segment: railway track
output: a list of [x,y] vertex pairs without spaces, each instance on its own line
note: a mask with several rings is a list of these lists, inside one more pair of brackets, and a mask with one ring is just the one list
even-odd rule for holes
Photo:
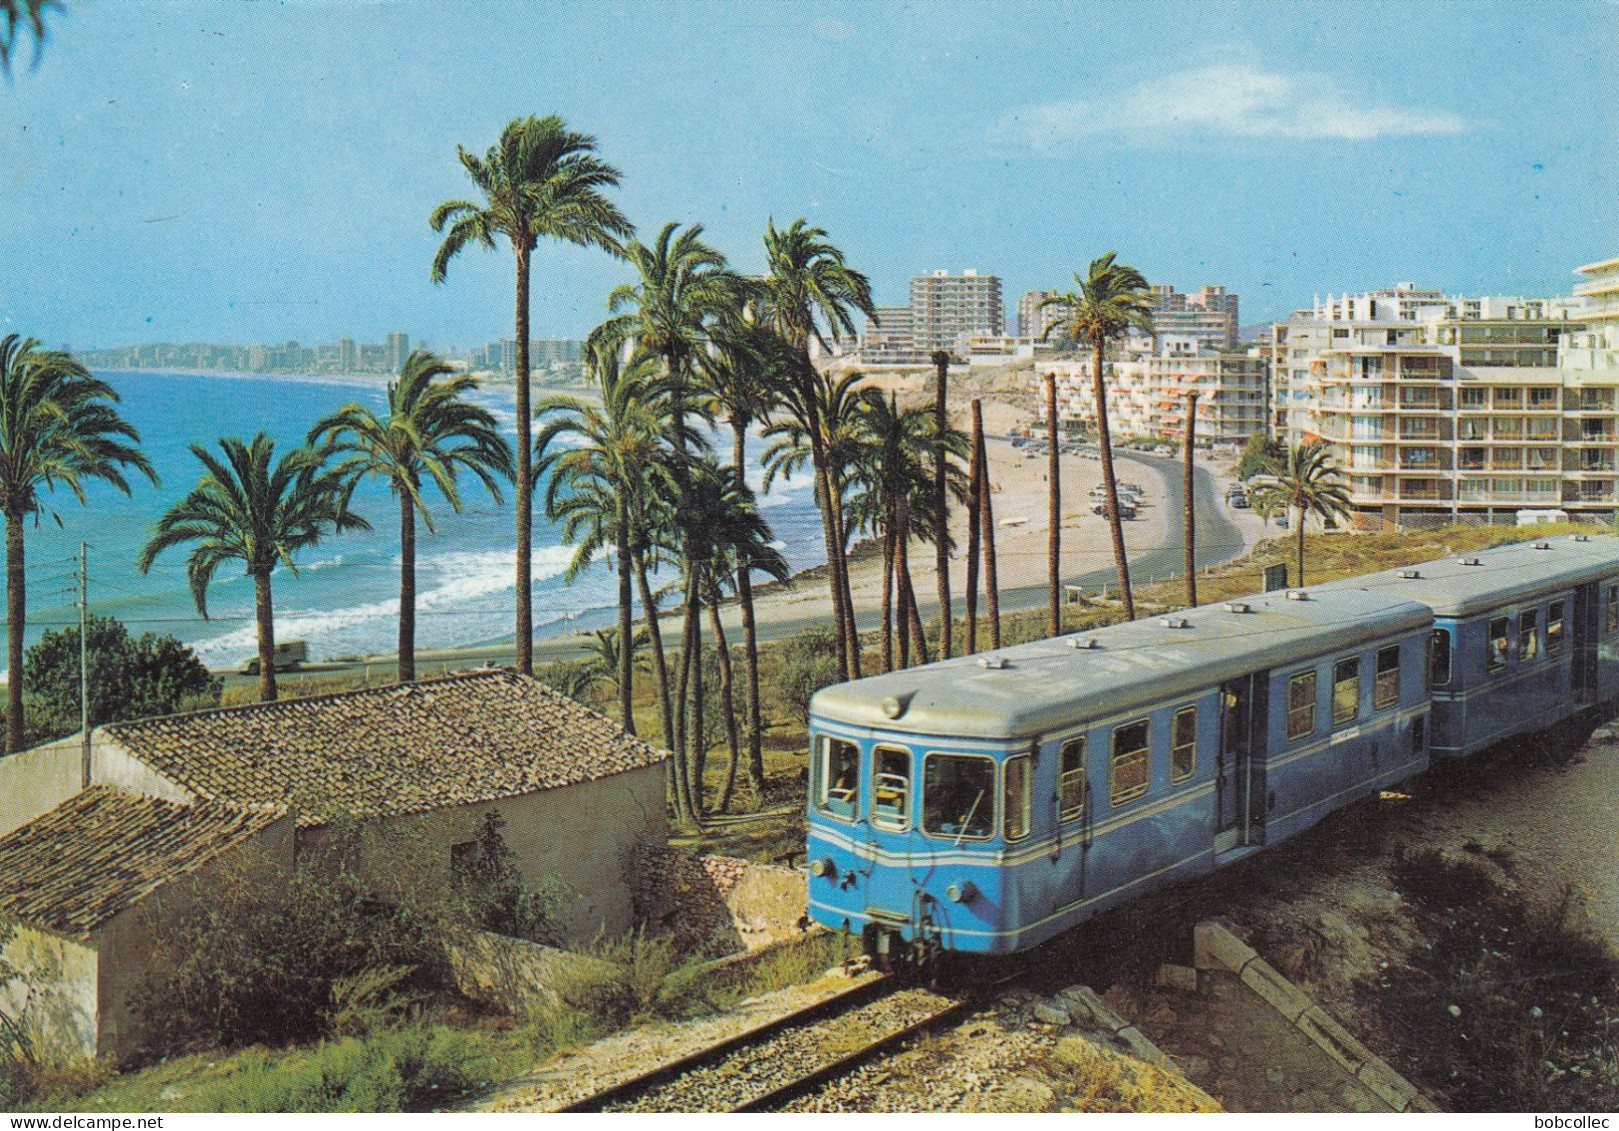
[[912,1036],[952,1020],[971,1008],[972,999],[904,984],[889,976],[860,984],[843,993],[588,1096],[560,1110],[571,1112],[738,1112],[770,1110],[784,1104]]

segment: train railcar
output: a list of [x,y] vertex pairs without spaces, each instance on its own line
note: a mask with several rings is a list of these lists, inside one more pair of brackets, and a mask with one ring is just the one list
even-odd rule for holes
[[1425,679],[1433,614],[1426,605],[1389,593],[1340,586],[1330,590],[1280,592],[905,670],[822,689],[812,700],[807,856],[810,915],[828,927],[862,934],[880,955],[897,941],[908,949],[1003,954],[1022,950],[1148,890],[1200,875],[1310,826],[1331,811],[1426,768],[1428,695]]
[[1597,708],[1619,697],[1619,538],[1578,534],[1509,545],[1356,577],[1338,584],[1411,599],[1430,606],[1435,616],[1431,647],[1432,715],[1430,745],[1436,759],[1468,756],[1513,735],[1546,729],[1583,717],[1594,720]]

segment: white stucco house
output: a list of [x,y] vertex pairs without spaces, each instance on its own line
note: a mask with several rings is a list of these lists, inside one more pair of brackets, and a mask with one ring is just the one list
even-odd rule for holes
[[299,849],[320,844],[333,820],[352,817],[360,826],[361,872],[382,891],[407,868],[414,883],[450,882],[454,860],[472,843],[489,810],[499,810],[516,867],[528,886],[558,885],[564,898],[558,926],[569,941],[625,930],[633,923],[631,868],[637,850],[664,845],[666,753],[626,733],[612,721],[533,680],[503,669],[339,694],[113,724],[93,731],[89,781],[84,780],[79,736],[0,758],[0,920],[11,927],[3,960],[20,974],[0,989],[0,1014],[25,1015],[53,1041],[94,1055],[129,1052],[131,994],[149,972],[152,932],[178,908],[206,895],[209,882],[239,882],[244,871],[292,869]]

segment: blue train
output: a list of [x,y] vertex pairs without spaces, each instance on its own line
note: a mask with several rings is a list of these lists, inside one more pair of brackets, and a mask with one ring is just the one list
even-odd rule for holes
[[1300,590],[1280,591],[823,688],[811,702],[807,854],[809,914],[829,928],[860,934],[878,957],[954,952],[997,955],[1020,952],[1122,902],[1216,869],[1308,828],[1332,811],[1423,771],[1432,759],[1464,757],[1513,735],[1593,721],[1619,697],[1619,537],[1576,535],[1508,546]]

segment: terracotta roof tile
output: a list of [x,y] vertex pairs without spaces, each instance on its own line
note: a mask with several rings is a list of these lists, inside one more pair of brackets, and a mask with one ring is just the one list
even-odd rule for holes
[[104,733],[139,759],[202,798],[235,804],[288,804],[297,810],[300,825],[315,825],[342,813],[364,818],[412,813],[554,789],[664,762],[668,754],[623,731],[616,723],[536,681],[501,669],[332,695],[108,725]]
[[287,812],[283,807],[237,808],[209,803],[181,804],[95,785],[0,839],[0,915],[68,935],[85,936],[163,885],[272,824]]

